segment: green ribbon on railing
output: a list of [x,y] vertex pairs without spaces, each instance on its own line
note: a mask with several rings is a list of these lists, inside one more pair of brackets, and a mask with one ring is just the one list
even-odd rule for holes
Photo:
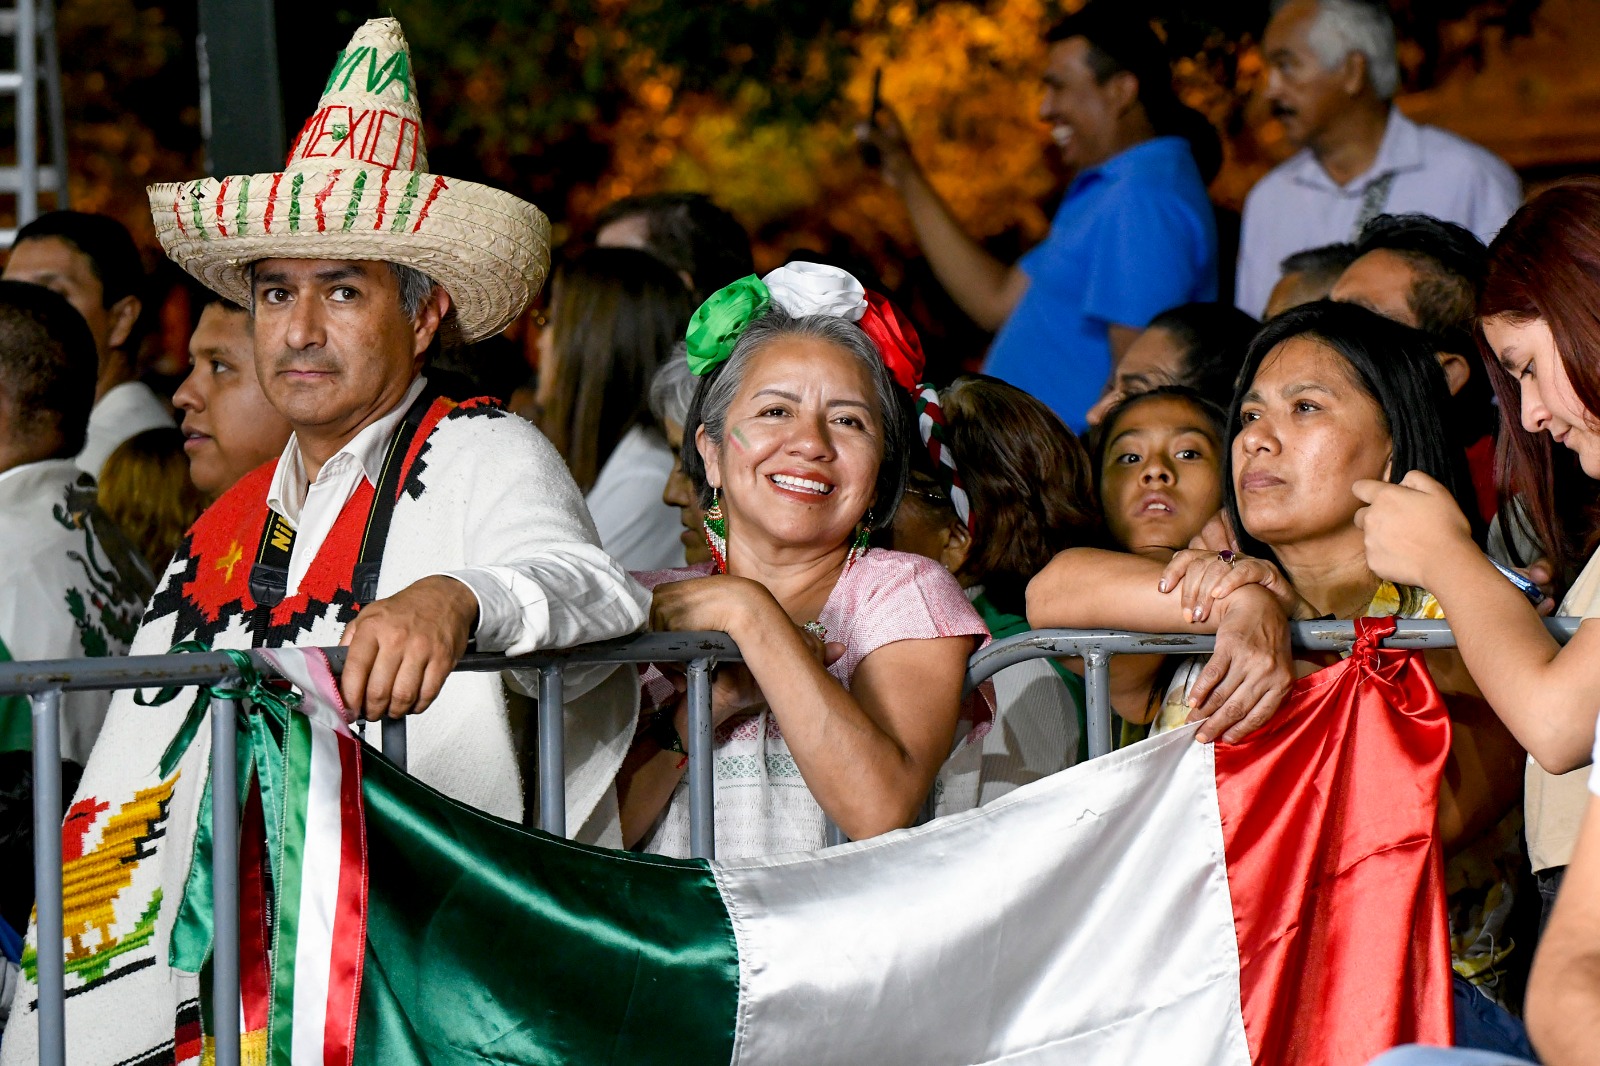
[[[259,789],[269,859],[275,881],[281,865],[281,854],[284,757],[281,739],[289,715],[301,702],[300,694],[276,688],[265,680],[248,654],[235,649],[219,649],[238,668],[238,680],[198,686],[194,702],[160,760],[161,777],[170,777],[198,734],[214,698],[237,700],[240,739],[236,753],[238,800],[242,813],[253,781]],[[169,953],[169,966],[184,972],[197,973],[210,955],[214,934],[212,910],[212,863],[215,847],[212,835],[212,781],[208,772],[200,802],[193,855],[174,926]],[[149,698],[137,691],[134,700],[142,706],[158,706],[172,701],[186,685],[165,686]],[[209,652],[213,649],[198,641],[184,641],[170,648],[169,654]]]
[[770,307],[770,292],[760,278],[753,274],[734,281],[710,295],[692,316],[686,334],[687,360],[693,376],[704,376],[728,359],[747,326]]
[[[240,675],[236,685],[225,681],[199,686],[195,699],[177,733],[164,752],[160,762],[159,772],[163,778],[170,775],[197,735],[213,697],[240,701],[241,707],[247,701],[262,710],[269,711],[281,723],[302,698],[298,694],[275,689],[266,682],[247,653],[236,649],[217,649],[232,661]],[[134,692],[134,702],[142,706],[160,706],[172,701],[185,686],[175,685],[160,688],[154,696],[146,697],[141,689]],[[170,648],[168,654],[209,653],[214,649],[200,641],[183,641]]]

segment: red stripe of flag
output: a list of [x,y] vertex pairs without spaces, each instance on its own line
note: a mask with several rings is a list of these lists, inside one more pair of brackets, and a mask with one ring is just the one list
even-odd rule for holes
[[367,863],[361,790],[361,767],[359,745],[351,736],[336,737],[341,764],[340,798],[342,835],[337,908],[334,924],[324,1039],[324,1066],[350,1066],[353,1058],[366,939]]
[[1239,950],[1242,1009],[1253,1062],[1262,1066],[1362,1066],[1377,1054],[1400,1043],[1452,1043],[1451,969],[1441,851],[1436,831],[1437,792],[1452,736],[1448,712],[1418,653],[1377,650],[1377,641],[1394,629],[1393,619],[1360,619],[1356,649],[1347,662],[1302,679],[1269,724],[1241,742],[1215,745],[1216,781]]

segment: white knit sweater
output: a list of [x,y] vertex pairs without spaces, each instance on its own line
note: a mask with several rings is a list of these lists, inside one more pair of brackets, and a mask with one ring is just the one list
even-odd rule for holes
[[[626,635],[643,625],[649,596],[603,552],[579,493],[556,452],[530,424],[491,407],[459,407],[434,428],[412,468],[394,513],[377,592],[386,597],[429,574],[468,567],[516,563],[522,573],[561,573],[562,603],[548,605],[546,632],[531,634],[535,647],[557,647]],[[191,688],[163,707],[138,707],[131,692],[117,693],[77,794],[75,806],[96,808],[86,833],[72,843],[88,856],[118,813],[147,814],[153,819],[124,885],[99,888],[107,899],[68,900],[68,948],[109,958],[103,969],[68,974],[67,1029],[73,1063],[121,1063],[173,1044],[175,1015],[198,994],[198,980],[166,965],[173,920],[190,867],[199,802],[208,767],[209,731],[205,726],[181,762],[167,802],[156,766],[195,696]],[[452,674],[435,705],[409,721],[409,770],[461,802],[516,821],[524,811],[517,752],[523,722],[513,720],[501,674]],[[637,706],[637,672],[625,668],[574,678],[567,688],[567,822],[584,840],[619,845],[613,779],[632,738]],[[228,603],[210,618],[182,593],[196,586],[208,566],[219,571],[230,560],[200,543],[203,518],[169,567],[131,648],[131,654],[156,654],[197,633],[214,647],[249,648],[253,639],[239,602]],[[5,1065],[36,1062],[36,988],[25,981],[15,998],[0,1057]],[[275,628],[266,644],[338,645],[349,607],[335,603],[295,619],[291,633]],[[84,905],[108,902],[115,920],[101,928],[70,920]],[[514,686],[535,693],[534,678],[511,679]],[[235,491],[265,484],[254,474]],[[252,556],[233,561],[247,575]],[[259,523],[266,518],[264,494],[259,496]]]

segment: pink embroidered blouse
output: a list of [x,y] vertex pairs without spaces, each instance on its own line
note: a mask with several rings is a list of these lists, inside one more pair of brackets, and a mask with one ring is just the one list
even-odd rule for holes
[[[898,641],[959,636],[975,636],[974,652],[990,641],[988,630],[953,576],[937,563],[922,556],[879,549],[862,556],[837,582],[817,620],[826,628],[828,641],[844,644],[844,654],[827,669],[847,690],[858,665],[876,649]],[[826,817],[810,793],[770,711],[763,707],[758,713],[730,720],[717,730],[714,760],[717,854],[719,859],[763,856],[797,850],[812,850],[825,846]],[[643,851],[682,856],[688,855],[688,808],[686,784],[681,782],[660,822],[640,845]],[[982,736],[992,715],[990,699],[977,694],[962,707],[963,727],[972,741]],[[633,574],[646,587],[711,575],[714,567],[708,563],[692,567]],[[660,705],[672,695],[672,688],[653,666],[644,671],[642,700],[647,707]]]

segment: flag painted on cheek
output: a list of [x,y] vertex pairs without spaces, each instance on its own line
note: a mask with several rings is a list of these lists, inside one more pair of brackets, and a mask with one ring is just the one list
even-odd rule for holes
[[1374,649],[1387,620],[1371,621],[1351,659],[1303,680],[1271,724],[1240,745],[1201,746],[1183,729],[1021,788],[984,808],[828,851],[730,863],[658,858],[575,845],[481,815],[412,780],[364,749],[361,781],[368,884],[355,1063],[694,1063],[915,1064],[1032,1063],[1358,1066],[1396,1042],[1450,1042],[1450,990],[1442,873],[1434,827],[1439,777],[1449,743],[1448,717],[1419,657]]

